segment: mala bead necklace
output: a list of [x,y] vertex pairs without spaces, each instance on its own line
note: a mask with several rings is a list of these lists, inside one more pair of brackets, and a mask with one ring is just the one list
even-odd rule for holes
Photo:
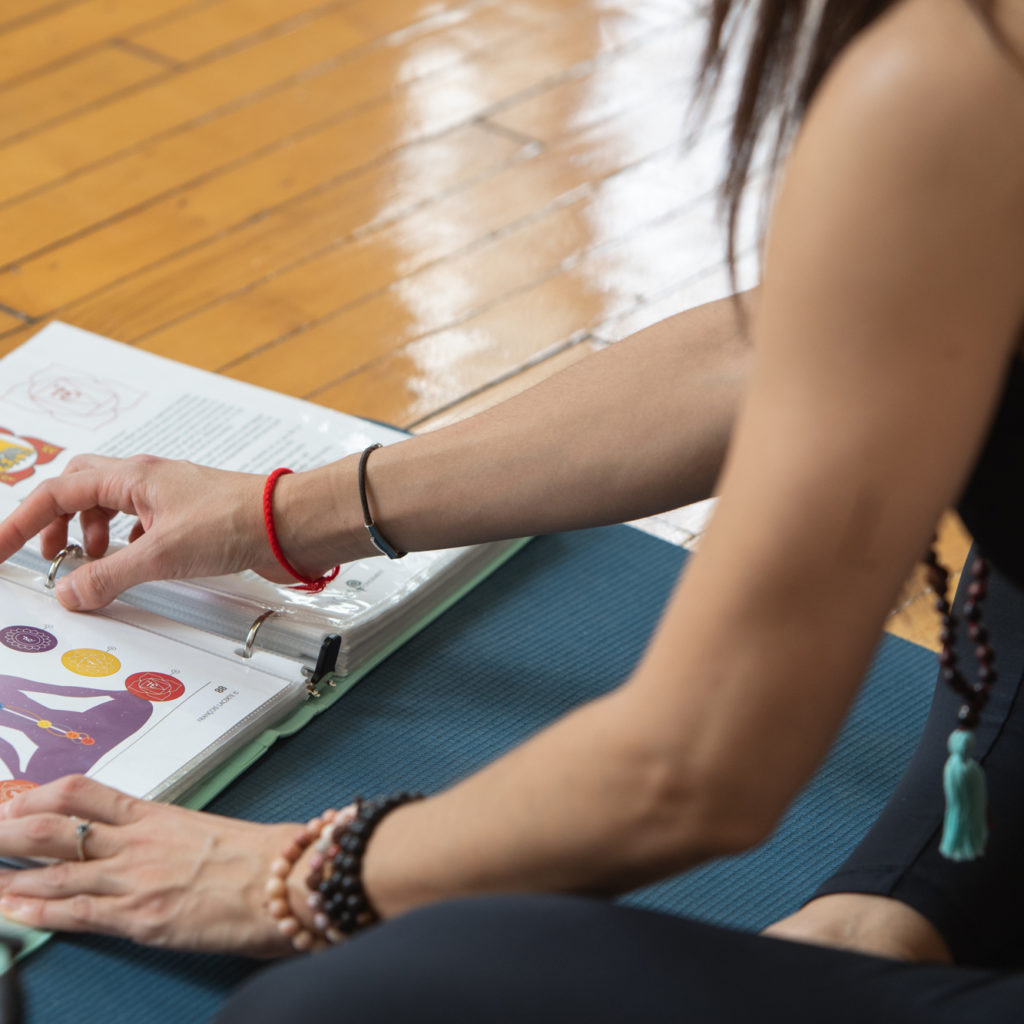
[[994,656],[987,630],[982,621],[982,610],[987,591],[989,568],[988,561],[978,554],[969,568],[971,578],[963,611],[968,637],[973,642],[977,670],[975,682],[969,682],[958,667],[955,646],[958,624],[947,598],[949,573],[936,557],[933,541],[925,556],[929,583],[936,595],[935,605],[942,623],[940,664],[942,678],[964,700],[958,711],[958,723],[947,740],[949,755],[944,768],[943,780],[945,812],[939,851],[946,858],[957,861],[974,860],[984,854],[988,836],[985,778],[981,767],[972,757],[975,741],[974,733],[996,677],[993,666]]

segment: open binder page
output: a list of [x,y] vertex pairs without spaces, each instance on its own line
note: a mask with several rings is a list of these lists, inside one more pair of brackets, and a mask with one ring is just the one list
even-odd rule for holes
[[[39,482],[62,471],[73,454],[87,452],[116,456],[145,453],[264,475],[280,464],[297,471],[335,460],[375,443],[402,440],[402,432],[168,360],[61,323],[52,323],[0,362],[0,514],[5,514]],[[145,584],[124,595],[126,601],[236,640],[244,638],[251,622],[266,608],[278,613],[261,627],[257,645],[312,664],[324,633],[340,633],[343,642],[336,669],[343,674],[353,670],[392,636],[400,635],[441,600],[500,558],[507,545],[496,544],[412,554],[397,562],[376,558],[346,564],[336,583],[320,595],[303,594],[250,574],[182,583]],[[113,544],[124,543],[133,521],[122,515],[110,525]],[[45,572],[41,557],[28,549],[14,558],[17,563]]]
[[[5,514],[40,481],[60,473],[73,455],[80,453],[125,456],[141,453],[189,460],[226,469],[264,474],[280,464],[297,471],[331,461],[378,441],[394,441],[404,434],[305,402],[164,359],[62,323],[51,323],[0,361],[0,514]],[[126,540],[132,520],[121,515],[111,524],[111,538]]]
[[240,659],[224,643],[224,651],[215,651],[209,637],[116,603],[108,613],[78,614],[65,611],[51,594],[13,581],[28,574],[8,568],[0,579],[0,801],[17,791],[73,773],[83,773],[137,796],[171,799],[238,747],[303,701],[307,691],[294,665],[269,655],[249,661]]

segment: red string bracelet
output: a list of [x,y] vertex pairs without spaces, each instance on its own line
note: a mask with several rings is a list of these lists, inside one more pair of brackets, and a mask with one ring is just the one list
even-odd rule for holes
[[292,586],[295,590],[313,593],[319,593],[339,575],[340,564],[318,578],[309,578],[298,573],[290,564],[284,554],[277,536],[273,518],[272,499],[275,486],[280,477],[293,473],[289,468],[277,468],[267,478],[263,494],[263,505],[264,519],[270,546],[275,557],[280,564],[291,576],[300,581],[298,585]]

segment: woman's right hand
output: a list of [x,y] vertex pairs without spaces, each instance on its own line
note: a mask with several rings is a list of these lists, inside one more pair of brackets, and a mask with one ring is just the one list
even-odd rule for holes
[[[5,560],[38,533],[44,558],[52,559],[67,543],[68,522],[79,513],[86,554],[95,560],[77,568],[57,582],[56,594],[63,605],[72,610],[91,610],[105,606],[126,589],[145,581],[226,574],[251,568],[272,581],[285,582],[291,579],[274,558],[267,538],[262,509],[263,476],[204,468],[189,462],[140,455],[125,459],[80,454],[72,459],[62,475],[46,481],[32,491],[0,526],[0,560]],[[300,571],[318,575],[337,560],[298,550],[291,536],[280,536],[286,554]],[[119,511],[139,517],[129,545],[104,557],[109,541],[109,522]],[[275,493],[275,510],[285,483],[294,485],[298,477],[285,477]]]

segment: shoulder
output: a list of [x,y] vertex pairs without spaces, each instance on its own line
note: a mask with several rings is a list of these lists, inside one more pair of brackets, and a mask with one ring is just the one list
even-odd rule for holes
[[1018,64],[1010,54],[1024,52],[1024,5],[1008,4],[1018,23],[990,25],[970,0],[903,0],[851,44],[821,85],[787,162],[771,234],[788,236],[801,250],[829,248],[848,270],[859,264],[877,287],[886,280],[892,288],[923,280],[933,296],[937,286],[951,285],[960,305],[997,303],[1003,328],[1024,319],[1024,143],[1024,59]]
[[[1000,166],[1016,174],[1024,169],[1024,3],[987,4],[976,0],[903,0],[853,41],[826,78],[808,115],[808,127],[847,134],[867,158],[887,159],[894,167],[907,160],[913,170],[925,164],[935,177],[946,167],[954,168],[958,176],[990,178]],[[1022,190],[1014,187],[1014,196],[1020,198]]]

